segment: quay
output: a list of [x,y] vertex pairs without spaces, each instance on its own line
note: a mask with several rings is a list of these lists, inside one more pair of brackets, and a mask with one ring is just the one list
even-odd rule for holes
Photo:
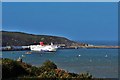
[[[62,47],[64,46],[58,48],[61,49],[78,49],[82,48],[91,49],[120,49],[120,46],[106,46],[100,45],[102,46],[97,46],[91,45],[93,46],[66,46]],[[1,46],[0,51],[19,51],[26,50],[30,50],[29,46],[18,46],[20,47],[16,46],[17,47],[13,46],[15,47],[11,46],[13,47],[9,46],[5,46],[7,47],[2,47]]]
[[120,49],[120,46],[104,46],[100,45],[102,46],[70,46],[65,48],[72,49],[70,48],[76,49],[80,48],[93,49],[95,48],[100,49]]
[[120,46],[83,46],[83,48],[94,48],[103,49],[107,49],[105,48],[110,49],[120,49]]

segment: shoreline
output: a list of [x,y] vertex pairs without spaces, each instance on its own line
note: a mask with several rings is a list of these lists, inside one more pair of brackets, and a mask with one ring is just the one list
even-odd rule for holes
[[[107,45],[103,46],[102,45],[100,46],[73,46],[61,47],[57,49],[83,49],[81,48],[85,49],[83,48],[88,49],[120,49],[120,46],[105,46]],[[5,49],[1,48],[3,49],[1,50],[0,51],[22,51],[31,50],[28,48],[19,48],[15,49],[11,48],[11,45],[9,48],[3,48]]]
[[119,49],[120,47],[120,46],[87,46],[82,48],[93,48],[106,49]]

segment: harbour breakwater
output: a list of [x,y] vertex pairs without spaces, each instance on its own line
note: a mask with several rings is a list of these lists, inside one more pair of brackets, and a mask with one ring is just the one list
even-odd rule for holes
[[65,47],[61,49],[77,49],[81,48],[92,49],[120,49],[120,46],[68,46],[70,47]]
[[[61,46],[57,49],[77,49],[81,48],[92,49],[120,49],[120,46],[105,46],[107,45],[102,46],[101,44],[101,46],[97,45],[99,46],[89,45],[91,46],[87,45],[85,46]],[[16,51],[19,50],[17,51],[22,50],[30,50],[30,47],[28,46],[6,46],[4,47],[0,47],[0,50],[3,51]]]
[[96,48],[100,49],[98,48],[103,49],[107,49],[105,48],[110,49],[119,49],[120,47],[120,46],[88,46],[84,48]]
[[17,51],[26,50],[30,50],[29,46],[3,46],[5,47],[0,47],[0,51]]

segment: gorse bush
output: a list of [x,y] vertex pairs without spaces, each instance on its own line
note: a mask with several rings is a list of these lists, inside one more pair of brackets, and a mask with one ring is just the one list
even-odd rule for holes
[[26,70],[17,62],[13,60],[9,59],[3,59],[2,62],[2,77],[4,78],[15,77],[23,75],[27,75],[28,74]]
[[92,75],[88,73],[84,73],[80,74],[76,77],[82,79],[83,80],[87,80],[92,79]]
[[43,67],[49,69],[57,69],[57,65],[49,60],[45,61],[41,67]]
[[91,75],[88,73],[81,74],[69,73],[64,70],[60,69],[58,69],[56,64],[53,62],[49,60],[45,61],[41,67],[32,66],[22,62],[18,62],[10,59],[3,59],[2,62],[3,62],[2,65],[2,70],[3,70],[2,74],[2,78],[5,79],[12,78],[17,77],[15,78],[22,77],[26,78],[30,77],[37,78],[43,78],[41,79],[45,80],[45,78],[49,79],[50,80],[62,80],[60,79],[65,80],[72,80],[76,79],[85,80],[92,80],[92,75]]

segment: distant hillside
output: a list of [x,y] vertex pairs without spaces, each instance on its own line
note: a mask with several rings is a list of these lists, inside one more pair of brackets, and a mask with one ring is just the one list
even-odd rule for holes
[[38,42],[42,41],[46,44],[50,44],[52,42],[55,44],[65,44],[67,46],[80,45],[78,46],[82,45],[86,45],[82,43],[79,43],[75,42],[63,37],[54,36],[44,35],[38,35],[30,34],[19,32],[11,32],[5,31],[0,31],[0,34],[2,32],[2,46],[18,46],[29,45],[35,43],[40,43]]

